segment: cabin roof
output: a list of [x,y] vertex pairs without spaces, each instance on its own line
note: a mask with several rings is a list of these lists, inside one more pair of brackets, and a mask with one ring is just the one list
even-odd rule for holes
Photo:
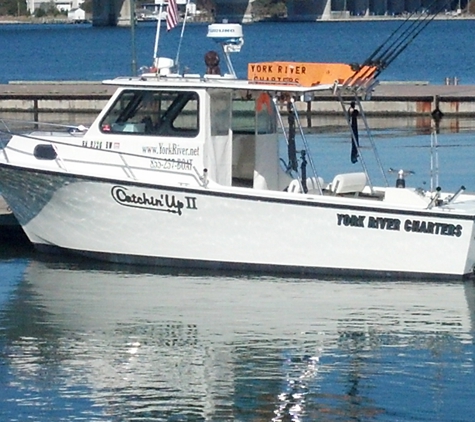
[[213,89],[217,88],[221,89],[278,92],[300,93],[301,94],[319,91],[328,91],[334,89],[334,84],[322,84],[308,87],[290,83],[281,83],[257,82],[223,76],[207,75],[203,76],[193,75],[189,76],[173,75],[162,76],[150,75],[151,76],[131,77],[121,77],[103,81],[104,84],[128,87],[157,88]]

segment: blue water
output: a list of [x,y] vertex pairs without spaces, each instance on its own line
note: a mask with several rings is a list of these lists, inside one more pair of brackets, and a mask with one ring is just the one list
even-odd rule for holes
[[0,259],[4,285],[0,294],[0,375],[2,420],[15,421],[301,421],[473,421],[475,285],[471,282],[458,283],[403,282],[301,279],[140,269],[33,255],[26,258],[12,256]]
[[[100,80],[121,75],[130,75],[132,71],[132,38],[130,28],[96,28],[86,25],[26,25],[0,25],[1,58],[0,63],[0,82],[19,80]],[[239,76],[246,76],[247,63],[256,61],[285,60],[325,62],[362,63],[400,25],[400,21],[370,22],[351,22],[283,23],[257,23],[243,26],[245,42],[241,52],[233,55],[234,66]],[[381,75],[381,80],[409,80],[428,81],[434,84],[443,84],[446,77],[458,77],[461,84],[475,84],[475,57],[472,44],[475,31],[475,20],[443,20],[431,22],[422,32]],[[207,24],[188,24],[178,59],[183,71],[186,67],[190,73],[204,73],[203,55],[206,51],[220,47],[206,37]],[[156,30],[154,24],[137,25],[135,32],[136,66],[151,65]],[[168,32],[163,27],[160,35],[159,56],[176,58],[180,34],[179,28]]]
[[[119,266],[63,257],[40,255],[21,243],[0,241],[0,421],[252,421],[378,421],[471,422],[474,418],[475,382],[475,284],[413,281],[303,279],[210,272],[192,272]],[[97,80],[131,73],[130,34],[127,29],[63,25],[0,25],[0,80]],[[254,24],[244,26],[245,44],[233,62],[240,73],[248,60],[360,61],[370,54],[382,37],[391,32],[395,22],[282,24]],[[381,76],[391,80],[423,80],[441,84],[445,77],[458,76],[463,83],[473,83],[472,21],[434,22]],[[385,166],[414,170],[407,183],[426,187],[430,184],[429,133],[406,127],[401,123],[373,132]],[[454,191],[462,184],[475,192],[473,123],[463,121],[454,132],[448,124],[439,136],[440,186]],[[340,171],[351,171],[347,134],[310,134],[316,167],[348,157]],[[192,71],[202,72],[202,52],[215,46],[204,38],[206,25],[190,25],[183,43],[182,60]],[[149,25],[137,27],[137,64],[150,64],[155,29]],[[162,32],[163,55],[175,57],[179,31]]]

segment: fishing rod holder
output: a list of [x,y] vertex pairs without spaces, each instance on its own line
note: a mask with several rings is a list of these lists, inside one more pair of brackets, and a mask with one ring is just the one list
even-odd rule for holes
[[466,189],[465,186],[462,185],[452,196],[448,198],[447,203],[448,204],[455,202],[455,201],[460,195],[464,193]]
[[395,183],[396,188],[404,188],[406,187],[405,180],[407,176],[415,174],[415,172],[411,170],[405,170],[401,169],[397,170],[390,168],[388,172],[391,173],[397,173],[396,185]]

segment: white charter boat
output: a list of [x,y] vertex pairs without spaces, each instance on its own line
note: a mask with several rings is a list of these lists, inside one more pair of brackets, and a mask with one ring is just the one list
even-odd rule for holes
[[[237,79],[229,57],[230,52],[239,50],[243,42],[241,25],[212,24],[207,34],[222,43],[228,68],[228,74],[221,75],[215,51],[206,55],[208,70],[206,75],[173,74],[171,60],[156,59],[156,68],[138,77],[117,78],[104,83],[117,85],[117,91],[87,131],[64,135],[47,132],[34,132],[26,136],[14,135],[0,154],[0,189],[31,242],[40,250],[70,252],[114,262],[309,274],[436,278],[463,278],[473,274],[475,262],[475,195],[468,195],[463,187],[456,193],[405,187],[403,170],[396,187],[373,185],[366,166],[361,172],[337,174],[329,181],[323,181],[315,167],[304,132],[300,126],[298,104],[309,99],[317,92],[331,92],[340,100],[351,129],[351,123],[343,98],[350,94],[362,112],[362,101],[375,84],[375,68],[368,66],[354,70],[350,65],[302,63],[253,63],[248,66],[248,80]],[[279,156],[279,140],[283,135],[287,141],[289,156],[284,167]],[[281,110],[289,114],[288,128],[283,123]],[[352,130],[353,143],[362,159],[356,140],[357,134]]]

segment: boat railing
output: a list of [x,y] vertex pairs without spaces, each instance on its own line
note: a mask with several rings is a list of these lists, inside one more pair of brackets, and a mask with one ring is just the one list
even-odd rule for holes
[[372,133],[369,126],[360,98],[356,95],[355,99],[358,105],[361,115],[364,124],[368,139],[371,145],[371,148],[373,152],[379,168],[385,182],[386,186],[389,186],[387,175],[384,169],[382,162],[380,158],[379,153],[373,138]]
[[[318,175],[316,167],[313,160],[312,155],[310,152],[310,147],[307,139],[303,131],[302,125],[300,121],[299,115],[295,106],[295,101],[292,97],[291,102],[291,108],[300,133],[301,138],[303,142],[306,153],[307,158],[310,164],[311,169],[313,174],[313,177],[316,181],[317,187],[319,194],[323,194],[323,188],[320,182],[320,179]],[[306,175],[302,175],[302,179],[306,181]],[[305,157],[302,158],[305,159]]]
[[[176,170],[172,168],[171,163],[184,166],[181,161],[169,158],[164,158],[114,150],[99,149],[83,145],[82,142],[77,144],[59,140],[61,139],[44,138],[37,135],[17,133],[11,135],[13,135],[27,139],[31,141],[37,141],[45,145],[50,144],[53,152],[47,158],[41,157],[42,160],[55,161],[57,165],[62,171],[71,172],[74,164],[78,167],[86,164],[84,160],[73,155],[71,158],[66,158],[61,152],[62,147],[70,149],[85,150],[89,150],[100,156],[96,160],[88,159],[87,164],[93,166],[100,166],[104,168],[120,168],[125,173],[126,177],[133,180],[137,180],[137,172],[144,172],[147,174],[154,174],[159,173],[177,176],[187,179],[191,178],[195,185],[206,187],[208,182],[205,172],[200,174],[196,167],[190,164],[187,169]],[[157,165],[152,168],[149,161],[148,165],[145,165],[144,160],[152,160],[156,163],[158,162],[163,163],[162,169]],[[9,161],[7,148],[3,148],[3,152],[6,162],[11,162]],[[118,157],[119,161],[112,159],[101,159],[101,157]],[[24,150],[15,149],[15,153],[25,153]],[[34,151],[28,151],[28,154],[36,155]],[[139,163],[134,163],[134,161],[139,160]]]
[[[358,152],[358,156],[367,179],[369,188],[373,193],[373,187],[364,156],[359,144],[358,135],[355,131],[352,125],[351,117],[342,96],[342,90],[340,89],[335,92],[337,96],[343,111],[348,126],[350,131],[352,141]],[[364,124],[366,135],[368,139],[378,167],[384,179],[386,186],[389,186],[388,180],[381,160],[368,123],[360,97],[356,91],[353,100],[357,105],[357,108]]]
[[[278,103],[278,98],[274,97],[273,100],[274,109],[282,132],[288,148],[289,161],[286,165],[285,171],[294,178],[298,178],[302,191],[306,193],[307,185],[306,164],[308,159],[313,174],[311,178],[315,183],[317,192],[321,195],[323,194],[323,187],[320,182],[321,179],[318,175],[317,170],[312,158],[308,141],[304,133],[297,110],[295,106],[295,102],[293,98],[289,98],[286,100],[289,113],[289,125],[288,132],[281,115]],[[301,155],[301,167],[299,172],[297,160],[297,154],[295,140],[295,122],[298,128],[300,136],[304,145],[304,150],[300,151]],[[297,175],[293,177],[292,173],[297,173]]]
[[0,133],[14,135],[16,134],[27,133],[45,128],[53,133],[62,132],[65,134],[68,133],[72,135],[82,135],[87,131],[88,127],[81,124],[77,125],[46,122],[40,122],[36,120],[8,119],[0,119]]

